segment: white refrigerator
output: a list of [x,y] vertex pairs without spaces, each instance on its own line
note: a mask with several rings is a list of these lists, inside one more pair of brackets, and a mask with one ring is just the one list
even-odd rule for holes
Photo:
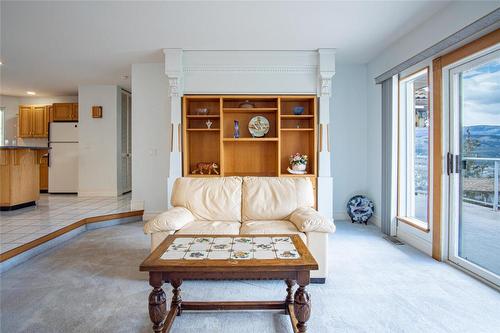
[[51,122],[49,125],[49,149],[48,172],[49,178],[48,193],[78,193],[78,156],[79,152],[78,141],[78,122]]

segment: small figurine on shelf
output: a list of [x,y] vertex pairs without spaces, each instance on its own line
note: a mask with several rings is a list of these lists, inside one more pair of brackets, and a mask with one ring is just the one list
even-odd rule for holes
[[307,165],[308,157],[307,155],[303,155],[299,153],[297,153],[290,156],[289,159],[290,164],[291,168],[289,166],[288,171],[288,172],[292,174],[305,174]]
[[211,126],[213,123],[209,118],[205,123],[208,129],[211,129]]
[[211,175],[213,171],[215,174],[219,175],[219,172],[216,170],[219,168],[217,163],[213,162],[201,162],[197,163],[196,168],[192,172],[192,174],[196,174],[198,173],[201,175],[206,174],[203,172],[207,172],[208,175]]
[[240,137],[239,126],[239,122],[238,120],[234,120],[234,138],[238,138]]

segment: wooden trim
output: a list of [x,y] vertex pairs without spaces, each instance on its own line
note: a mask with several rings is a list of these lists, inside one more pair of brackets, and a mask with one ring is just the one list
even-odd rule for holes
[[[430,87],[431,87],[430,76],[430,66],[426,66],[414,71],[410,74],[398,79],[398,103],[397,126],[397,192],[397,199],[396,210],[397,214],[400,214],[400,204],[402,193],[401,195],[399,185],[401,184],[400,177],[400,166],[401,168],[400,159],[401,155],[400,126],[401,128],[400,119],[401,110],[400,87],[401,83],[411,77],[421,72],[427,71],[427,83],[429,88],[428,99],[428,115],[430,120],[429,127],[428,142],[429,162],[431,155],[431,133],[434,130],[433,121],[434,112],[431,113],[430,96],[431,92]],[[427,213],[427,222],[422,221],[410,217],[401,219],[407,219],[406,221],[400,220],[423,231],[428,232],[430,223],[434,219],[430,220],[430,207],[431,189],[431,184],[428,183],[427,191],[428,191],[427,205],[426,209]],[[431,178],[431,170],[432,166],[430,162],[428,165],[427,178],[429,181]],[[410,219],[417,221],[418,222],[406,222]],[[425,229],[420,225],[426,225]],[[401,218],[397,217],[398,221]]]
[[182,143],[181,136],[182,126],[179,122],[178,127],[178,132],[177,130],[178,138],[178,152],[182,153]]
[[429,72],[430,70],[429,66],[424,66],[426,67],[419,68],[419,69],[412,72],[404,76],[399,78],[399,82],[404,81],[411,77],[420,72],[423,72],[426,68],[428,72],[428,76],[429,76]]
[[330,148],[329,135],[329,124],[326,124],[326,132],[327,148],[327,152],[330,152]]
[[442,67],[444,67],[481,51],[488,48],[500,43],[500,29],[497,29],[457,49],[442,56],[441,57],[441,63]]
[[219,113],[220,117],[219,124],[220,129],[219,136],[219,162],[220,174],[223,178],[225,174],[224,149],[224,144],[223,140],[224,136],[223,130],[224,132],[224,113],[222,112],[223,104],[223,98],[219,96]]
[[319,152],[322,152],[323,150],[323,124],[319,124]]
[[444,156],[443,147],[443,98],[442,94],[443,88],[442,81],[443,67],[447,66],[497,44],[500,43],[500,29],[497,29],[459,48],[433,60],[433,113],[434,115],[433,146],[433,222],[432,257],[438,261],[442,261],[442,225],[443,227],[442,214],[443,205],[442,198],[443,188],[442,184],[443,176],[443,160]]
[[442,62],[440,57],[433,60],[433,114],[433,146],[432,150],[433,158],[433,182],[432,186],[433,190],[433,216],[432,257],[436,260],[441,261],[442,254],[441,243],[442,245],[441,235],[442,223],[441,219],[442,203],[442,180],[443,174],[442,165],[443,151],[442,128],[443,127],[442,120]]
[[282,134],[281,129],[282,131],[281,124],[281,97],[277,97],[277,106],[276,125],[277,129],[276,127],[277,133],[276,134],[278,138],[277,153],[277,157],[276,155],[277,161],[277,168],[278,172],[277,175],[281,177],[281,158]]
[[173,152],[173,137],[174,125],[172,122],[171,127],[171,136],[170,140],[171,138],[170,152]]
[[409,217],[404,217],[398,216],[395,218],[399,221],[409,225],[418,229],[422,231],[427,233],[430,232],[429,223],[425,223],[417,219]]
[[3,253],[0,254],[0,262],[3,262],[14,257],[54,239],[80,227],[89,224],[105,221],[125,218],[137,216],[142,216],[144,212],[142,209],[134,211],[119,213],[98,216],[85,218],[39,238]]
[[284,301],[228,301],[210,302],[188,301],[183,301],[181,305],[181,310],[205,311],[218,310],[222,311],[233,310],[278,310],[287,308],[287,303]]

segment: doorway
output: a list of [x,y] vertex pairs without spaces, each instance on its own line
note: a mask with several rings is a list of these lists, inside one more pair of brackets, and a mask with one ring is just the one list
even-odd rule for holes
[[449,152],[446,157],[446,172],[449,177],[448,214],[448,260],[495,284],[500,286],[500,226],[499,193],[500,149],[500,44],[463,59],[443,69],[444,86],[448,91],[448,119]]

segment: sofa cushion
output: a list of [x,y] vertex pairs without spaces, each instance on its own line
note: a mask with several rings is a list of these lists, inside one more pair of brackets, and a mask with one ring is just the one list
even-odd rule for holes
[[197,220],[216,221],[241,221],[241,191],[242,177],[225,177],[203,178],[183,177],[185,178],[178,178],[175,182],[172,194],[171,205],[184,207],[190,210]]
[[175,233],[178,234],[221,234],[238,235],[240,230],[241,223],[237,221],[194,221],[187,224],[182,228]]
[[335,233],[335,226],[332,219],[326,217],[322,215],[314,209],[309,207],[299,207],[290,215],[289,220],[295,225],[297,229],[303,232],[312,232]]
[[244,177],[242,189],[242,220],[285,220],[297,207],[313,207],[314,203],[314,194],[311,181],[306,177]]
[[175,207],[158,215],[154,218],[147,222],[144,227],[144,232],[147,234],[156,233],[154,232],[174,231],[180,229],[188,223],[194,221],[195,219],[191,212],[187,209],[183,207]]
[[249,220],[251,221],[246,221],[241,224],[240,234],[297,234],[301,237],[305,244],[307,243],[306,235],[298,230],[293,223],[285,220],[263,220],[255,221]]

